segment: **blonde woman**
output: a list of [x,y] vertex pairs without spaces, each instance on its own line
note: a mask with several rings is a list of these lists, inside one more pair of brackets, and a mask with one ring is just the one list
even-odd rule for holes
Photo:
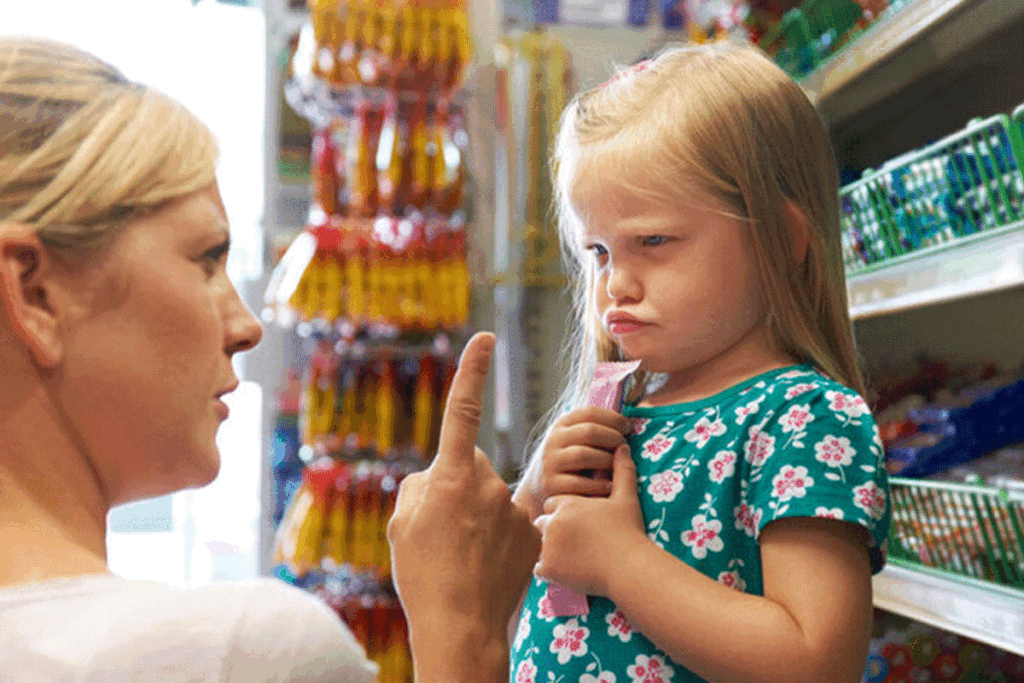
[[[374,681],[376,670],[335,615],[311,596],[274,580],[216,584],[192,590],[111,576],[105,563],[105,519],[112,505],[206,484],[220,468],[214,435],[228,412],[221,398],[237,386],[230,358],[257,345],[262,333],[226,276],[229,229],[214,177],[215,145],[209,131],[179,104],[74,47],[43,40],[0,37],[0,448],[0,677],[6,682],[89,683],[207,681]],[[441,451],[433,468],[404,484],[391,531],[396,579],[409,616],[418,681],[501,680],[507,671],[508,651],[504,629],[539,552],[539,533],[509,501],[509,491],[473,446],[492,339],[483,335],[470,343],[451,394]],[[436,628],[439,618],[451,623],[445,633]]]
[[[880,570],[890,517],[881,443],[867,405],[849,320],[840,250],[837,172],[825,127],[800,87],[750,46],[673,47],[576,99],[564,113],[554,153],[561,238],[576,276],[577,328],[570,385],[514,497],[543,531],[543,550],[515,632],[511,676],[516,683],[689,683],[853,683],[862,677],[871,627],[871,574]],[[597,361],[641,360],[624,414],[579,406]],[[556,614],[548,593],[549,579],[591,596],[588,615]],[[596,470],[612,471],[611,480],[587,475]]]

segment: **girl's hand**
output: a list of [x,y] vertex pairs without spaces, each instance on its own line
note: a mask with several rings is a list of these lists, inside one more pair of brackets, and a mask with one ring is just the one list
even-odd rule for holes
[[587,406],[569,412],[556,422],[544,442],[539,459],[521,483],[517,503],[522,503],[524,496],[528,498],[526,507],[533,511],[533,517],[538,516],[546,500],[557,495],[606,496],[611,492],[610,474],[612,467],[612,455],[617,448],[625,444],[625,436],[632,429],[629,420],[614,411],[594,406]]
[[621,446],[614,454],[614,470],[611,492],[607,498],[561,495],[548,498],[543,507],[543,514],[534,521],[542,533],[542,551],[534,572],[538,577],[562,584],[582,594],[609,596],[611,571],[617,558],[626,556],[636,548],[651,543],[646,535],[637,491],[636,468],[627,446]]

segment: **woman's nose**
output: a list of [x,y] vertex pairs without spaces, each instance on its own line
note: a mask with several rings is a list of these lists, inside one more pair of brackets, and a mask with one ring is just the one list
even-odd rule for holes
[[232,287],[231,299],[225,327],[225,350],[230,355],[252,349],[260,342],[263,336],[263,328],[241,300],[236,291]]

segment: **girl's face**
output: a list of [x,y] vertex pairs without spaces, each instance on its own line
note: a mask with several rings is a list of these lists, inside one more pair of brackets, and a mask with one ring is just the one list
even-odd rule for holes
[[109,248],[109,252],[83,281],[81,303],[68,328],[59,392],[80,446],[91,459],[111,505],[213,481],[220,465],[214,434],[228,412],[220,398],[238,385],[231,364],[232,355],[257,345],[263,330],[242,303],[227,275],[228,225],[216,186],[181,199],[158,213],[135,221]]
[[692,206],[673,206],[643,198],[601,182],[599,172],[578,175],[571,198],[584,226],[581,240],[596,275],[594,297],[605,330],[629,359],[642,359],[645,371],[668,374],[663,393],[702,383],[704,379],[745,373],[760,366],[771,352],[764,330],[758,272],[748,224],[718,208],[717,202],[695,197]]

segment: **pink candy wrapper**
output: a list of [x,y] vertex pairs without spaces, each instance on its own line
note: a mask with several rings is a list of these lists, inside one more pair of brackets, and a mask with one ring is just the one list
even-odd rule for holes
[[[621,411],[625,381],[640,365],[640,360],[628,362],[598,362],[586,404]],[[561,585],[553,583],[548,587],[548,595],[553,613],[557,616],[577,616],[589,614],[589,607],[587,596],[579,594]]]

